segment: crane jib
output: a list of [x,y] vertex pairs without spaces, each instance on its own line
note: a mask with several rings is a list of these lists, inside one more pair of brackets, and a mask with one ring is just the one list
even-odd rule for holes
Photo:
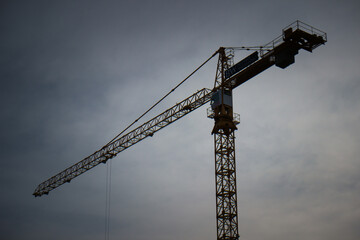
[[256,51],[239,62],[230,68],[225,71],[225,79],[227,79],[245,68],[253,63],[259,59],[258,52]]
[[104,163],[126,149],[134,145],[149,136],[153,136],[153,134],[186,115],[210,101],[212,94],[212,89],[203,88],[177,104],[150,120],[131,131],[87,157],[38,185],[33,194],[36,197],[46,194],[65,183],[69,182],[74,178],[102,163]]

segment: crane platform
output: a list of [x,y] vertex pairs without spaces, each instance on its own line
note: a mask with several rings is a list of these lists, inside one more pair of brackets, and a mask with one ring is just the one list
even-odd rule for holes
[[260,56],[263,57],[267,54],[274,50],[278,46],[285,42],[291,42],[299,44],[300,47],[310,52],[319,46],[327,42],[327,34],[320,30],[298,20],[282,29],[282,34],[260,48]]

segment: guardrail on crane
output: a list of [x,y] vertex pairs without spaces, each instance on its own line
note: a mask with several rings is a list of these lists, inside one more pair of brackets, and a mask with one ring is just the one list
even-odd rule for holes
[[281,35],[277,37],[273,40],[266,44],[260,47],[260,56],[262,57],[266,54],[271,51],[276,47],[283,43],[284,42],[286,37],[286,33],[291,29],[293,33],[297,30],[300,30],[309,34],[317,37],[321,37],[324,41],[325,42],[327,42],[327,34],[324,32],[318,29],[298,20],[294,22],[283,28],[282,33]]

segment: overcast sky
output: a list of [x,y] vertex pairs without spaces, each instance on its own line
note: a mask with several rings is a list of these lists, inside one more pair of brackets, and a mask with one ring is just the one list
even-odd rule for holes
[[[0,238],[10,240],[105,239],[106,165],[99,166],[40,198],[35,198],[31,195],[38,184],[84,158],[100,148],[197,67],[221,46],[257,46],[267,43],[279,35],[284,27],[299,19],[328,33],[328,43],[311,52],[300,51],[294,64],[284,70],[273,67],[234,90],[234,111],[242,115],[236,134],[236,147],[239,232],[242,240],[305,240],[356,240],[360,239],[360,9],[359,1],[274,0],[172,1],[93,1],[31,1],[3,0],[0,4],[0,102],[1,106],[0,125]],[[179,239],[216,239],[215,191],[212,120],[206,118],[206,105],[177,122],[120,154],[112,162],[111,209],[110,239],[158,240]],[[212,88],[215,76],[216,58],[163,103],[153,114],[166,109],[204,87]],[[250,52],[236,52],[238,60]]]

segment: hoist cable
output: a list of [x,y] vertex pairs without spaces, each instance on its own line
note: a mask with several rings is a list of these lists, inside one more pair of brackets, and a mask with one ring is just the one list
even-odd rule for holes
[[110,239],[109,235],[110,231],[110,212],[111,200],[110,202],[111,196],[111,162],[110,160],[107,164],[106,181],[106,193],[105,216],[105,240],[109,240]]

